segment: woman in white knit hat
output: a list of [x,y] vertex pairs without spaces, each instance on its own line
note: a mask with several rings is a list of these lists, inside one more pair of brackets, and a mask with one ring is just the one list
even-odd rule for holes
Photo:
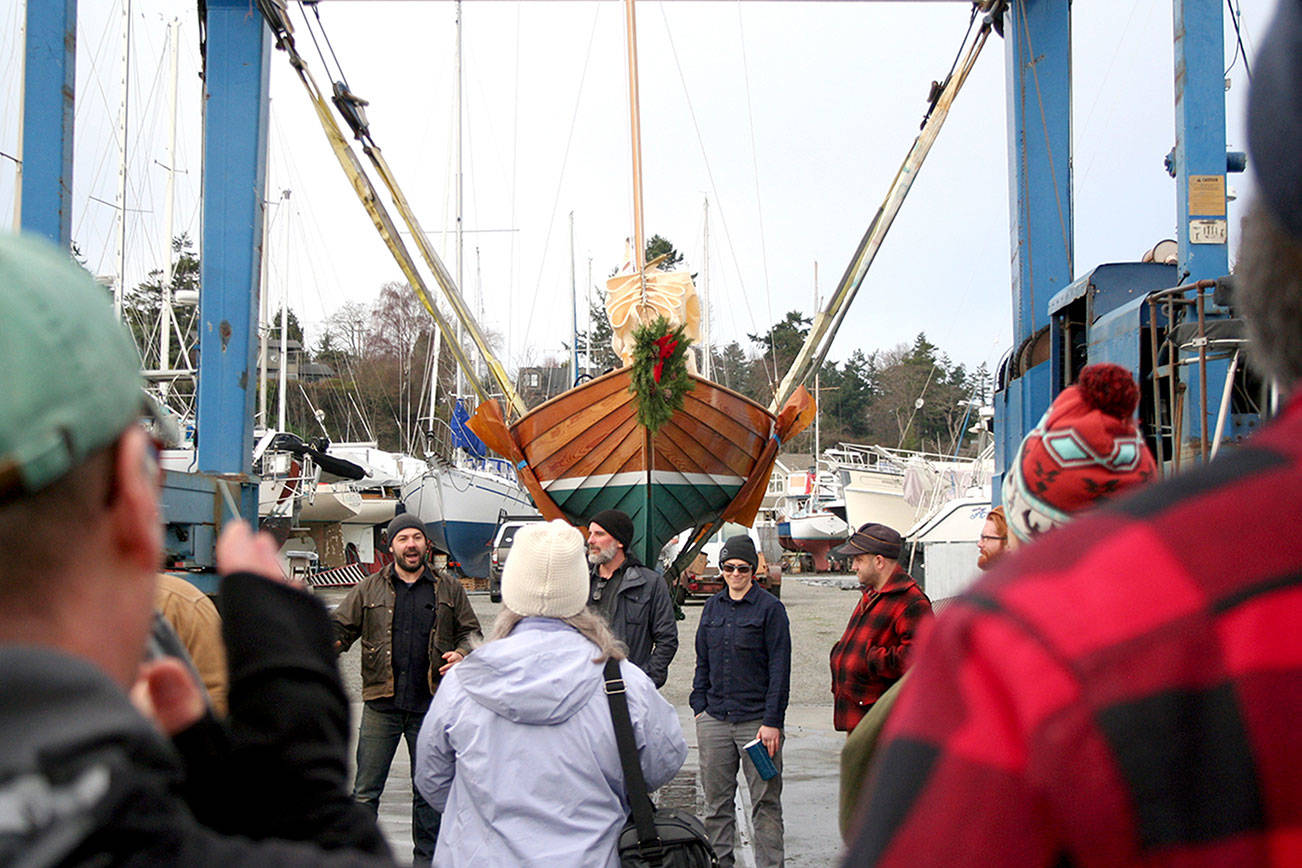
[[418,739],[416,786],[443,818],[433,862],[434,866],[618,866],[617,839],[629,810],[601,668],[609,656],[619,660],[647,787],[654,790],[670,780],[685,760],[687,748],[675,710],[658,694],[647,676],[624,659],[625,652],[600,616],[587,611],[588,573],[583,535],[562,521],[530,524],[519,530],[501,576],[502,610],[485,644],[447,673],[425,719]]

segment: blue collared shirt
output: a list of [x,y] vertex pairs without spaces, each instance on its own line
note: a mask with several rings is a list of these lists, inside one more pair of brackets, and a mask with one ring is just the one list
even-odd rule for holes
[[706,601],[696,636],[696,667],[689,704],[696,715],[703,711],[720,720],[735,722],[761,718],[764,725],[782,729],[789,695],[791,648],[789,620],[780,600],[753,583],[741,600],[732,600],[727,588]]

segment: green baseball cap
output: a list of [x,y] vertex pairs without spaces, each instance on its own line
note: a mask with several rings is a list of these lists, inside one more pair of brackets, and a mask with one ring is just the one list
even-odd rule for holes
[[147,411],[138,353],[129,334],[116,317],[106,291],[80,266],[45,240],[29,236],[0,235],[0,501],[41,490],[83,462],[90,453],[109,444]]

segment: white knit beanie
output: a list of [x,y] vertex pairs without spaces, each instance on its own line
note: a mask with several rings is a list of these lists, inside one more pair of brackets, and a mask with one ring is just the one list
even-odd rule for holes
[[517,532],[502,572],[501,593],[504,607],[520,615],[564,618],[579,614],[587,604],[589,593],[589,577],[583,536],[577,529],[560,520],[526,524]]

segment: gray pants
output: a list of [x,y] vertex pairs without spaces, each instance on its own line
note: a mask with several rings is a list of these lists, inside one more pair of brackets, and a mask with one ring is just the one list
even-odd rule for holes
[[772,758],[779,774],[767,781],[762,780],[753,763],[743,756],[743,746],[755,738],[762,720],[731,723],[718,720],[705,713],[696,720],[699,760],[699,774],[705,802],[704,825],[722,868],[734,866],[734,848],[736,833],[736,810],[734,806],[739,764],[743,770],[750,794],[757,868],[778,868],[784,864],[783,828],[781,798],[782,782],[782,749]]

